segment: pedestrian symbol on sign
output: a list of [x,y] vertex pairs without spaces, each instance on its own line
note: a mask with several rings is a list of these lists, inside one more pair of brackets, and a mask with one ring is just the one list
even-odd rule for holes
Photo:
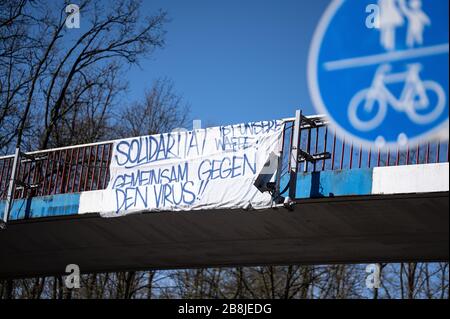
[[410,0],[408,5],[405,0],[398,0],[398,4],[395,0],[380,0],[378,1],[380,16],[379,18],[380,40],[381,45],[387,50],[391,50],[395,49],[395,42],[396,28],[404,26],[404,18],[406,19],[407,31],[406,43],[408,47],[413,47],[415,44],[422,45],[423,41],[423,35],[425,26],[429,26],[431,22],[428,16],[422,9],[422,0]]
[[[370,148],[375,142],[380,146],[404,144],[408,139],[410,143],[417,143],[445,132],[448,137],[448,86],[449,82],[448,63],[449,44],[448,39],[448,0],[432,0],[425,2],[418,0],[378,0],[375,5],[372,1],[358,0],[335,0],[327,9],[318,26],[311,46],[308,67],[308,81],[312,99],[319,112],[326,113],[340,134],[360,142]],[[368,27],[367,16],[376,7],[376,12],[373,27]]]

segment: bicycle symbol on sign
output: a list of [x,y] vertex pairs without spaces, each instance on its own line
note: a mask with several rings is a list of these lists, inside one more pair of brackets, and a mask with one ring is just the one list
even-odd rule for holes
[[[411,121],[417,124],[427,124],[432,122],[438,118],[445,109],[446,103],[446,95],[444,89],[437,82],[429,80],[422,81],[419,75],[422,65],[418,63],[408,65],[405,72],[389,74],[392,65],[386,64],[379,66],[372,81],[371,86],[356,93],[351,100],[348,109],[348,117],[352,125],[357,129],[363,131],[369,131],[376,128],[382,123],[386,116],[389,105],[398,112],[405,112]],[[388,89],[387,84],[404,83],[400,98],[396,98],[392,92]],[[369,115],[375,113],[368,119],[362,119],[357,115],[362,113]],[[436,101],[435,105],[430,105],[430,95],[436,96]]]

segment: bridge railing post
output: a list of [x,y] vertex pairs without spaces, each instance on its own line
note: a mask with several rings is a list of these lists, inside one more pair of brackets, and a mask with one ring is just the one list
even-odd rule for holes
[[274,203],[278,204],[284,200],[281,196],[281,181],[283,165],[284,151],[285,144],[286,128],[286,123],[284,123],[280,141],[279,141],[277,153],[277,162],[275,176],[275,185],[272,196],[273,198]]
[[6,228],[6,225],[8,221],[12,205],[14,194],[15,185],[18,165],[20,157],[20,149],[16,148],[14,156],[13,165],[11,171],[6,200],[2,223],[0,224],[0,228],[2,229]]
[[296,186],[298,166],[299,165],[298,161],[298,157],[299,153],[298,152],[300,144],[301,124],[302,113],[300,110],[296,110],[295,119],[293,124],[292,141],[290,148],[290,152],[289,165],[290,169],[289,188],[289,200],[295,199],[296,195]]

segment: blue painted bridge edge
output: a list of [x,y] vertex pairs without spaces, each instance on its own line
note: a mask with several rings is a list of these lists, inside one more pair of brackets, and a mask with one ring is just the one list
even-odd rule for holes
[[[341,196],[366,195],[370,195],[372,192],[373,168],[364,169],[340,170],[299,173],[297,175],[296,198],[298,199],[319,198]],[[282,178],[281,182],[282,190],[288,184],[290,176],[286,175]]]
[[[300,173],[297,176],[297,182],[296,199],[318,198],[340,196],[363,195],[370,195],[372,190],[372,169],[351,169],[353,170],[331,171]],[[48,196],[17,200],[13,202],[10,220],[26,219],[55,216],[74,215],[78,214],[80,202],[80,193],[74,193],[72,194],[61,194]],[[0,201],[0,216],[3,216],[5,207],[5,201]],[[288,175],[281,179],[282,190],[288,182]]]
[[[73,193],[69,194],[62,194],[24,199],[16,200],[13,203],[10,215],[9,220],[27,219],[34,218],[55,216],[74,215],[78,214],[80,195],[79,193]],[[0,216],[3,216],[5,208],[5,201],[0,201]]]

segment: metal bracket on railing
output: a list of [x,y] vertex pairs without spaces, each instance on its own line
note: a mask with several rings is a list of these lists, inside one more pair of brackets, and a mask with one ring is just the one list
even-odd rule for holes
[[298,162],[309,162],[313,163],[318,161],[330,159],[331,157],[331,153],[327,152],[318,153],[314,154],[310,154],[300,149],[299,151]]
[[[292,138],[290,147],[289,168],[290,166],[289,194],[285,201],[285,206],[290,208],[296,196],[297,178],[297,174],[299,171],[299,163],[306,162],[316,163],[317,161],[326,160],[331,158],[331,153],[327,152],[312,154],[309,151],[309,146],[307,151],[301,149],[301,135],[303,129],[309,129],[316,128],[329,124],[324,116],[310,117],[304,116],[300,110],[297,110],[293,124]],[[311,137],[308,134],[308,139]]]
[[311,116],[306,116],[302,115],[301,118],[301,129],[314,128],[326,125],[328,122],[324,116],[319,116],[315,117]]
[[18,190],[35,189],[39,187],[41,185],[39,184],[29,184],[22,181],[16,180],[16,185],[15,189]]
[[0,224],[0,229],[5,229],[8,221],[12,205],[14,195],[16,179],[18,165],[20,158],[20,149],[18,148],[17,147],[14,156],[13,164],[11,172],[6,200],[4,212],[2,221]]
[[42,161],[47,159],[49,157],[45,155],[43,156],[37,156],[31,155],[21,152],[20,153],[20,157],[21,163],[25,163]]
[[[21,152],[20,151],[20,155],[19,159],[21,164],[35,163],[35,169],[38,162],[48,159],[48,155],[38,155],[28,154]],[[16,180],[15,184],[16,184],[15,190],[20,190],[23,192],[26,190],[36,189],[39,188],[40,184],[33,184],[23,181],[19,180]]]

